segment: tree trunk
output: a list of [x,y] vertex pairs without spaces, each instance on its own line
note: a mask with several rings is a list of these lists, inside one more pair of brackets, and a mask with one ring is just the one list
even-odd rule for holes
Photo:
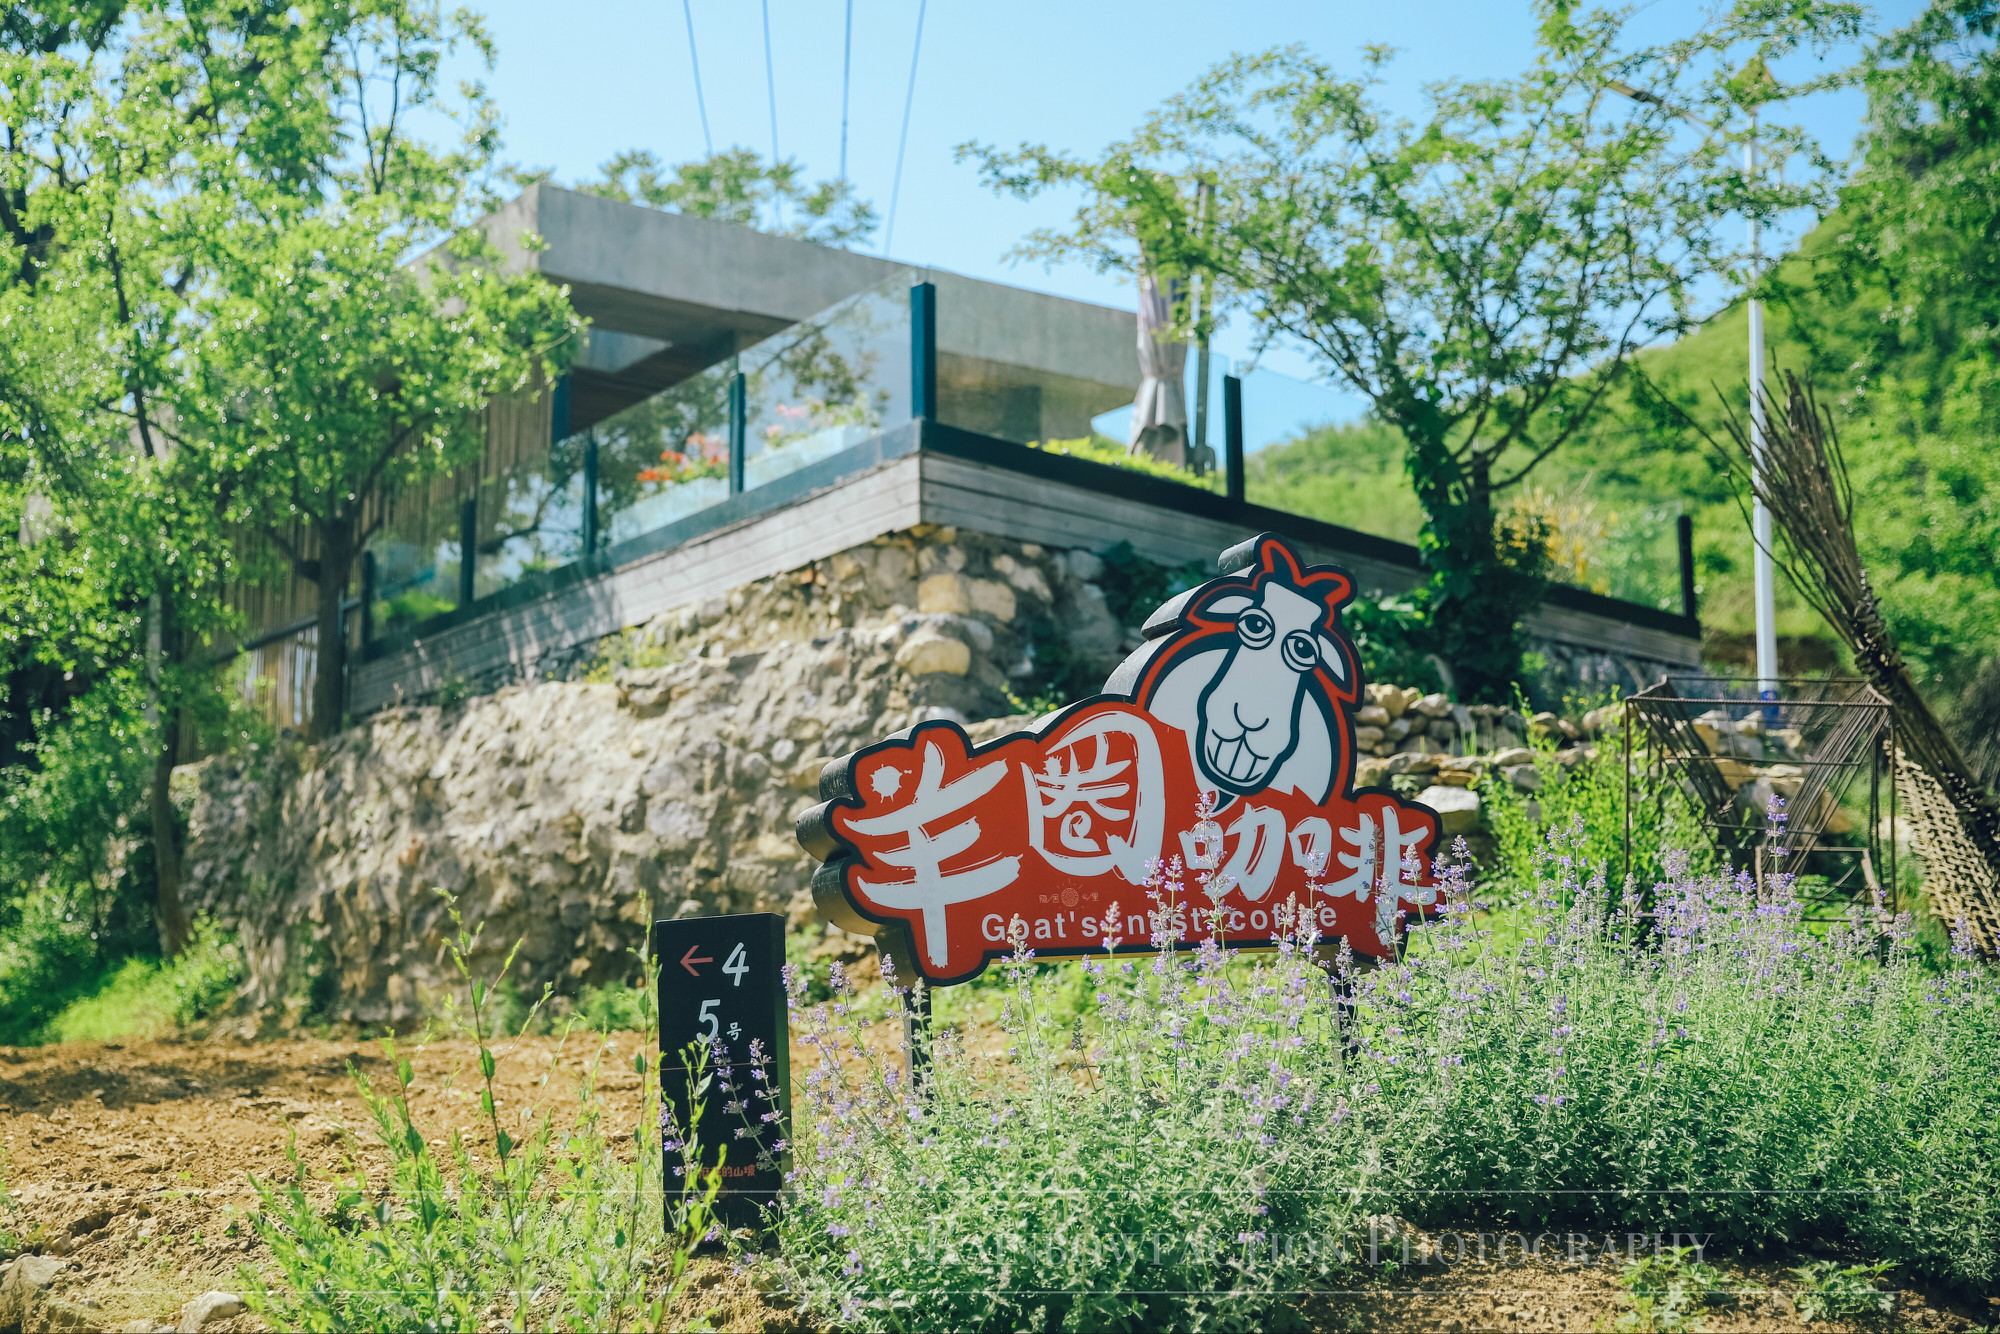
[[1491,459],[1477,455],[1463,465],[1453,458],[1441,431],[1422,437],[1406,425],[1407,463],[1426,520],[1419,544],[1430,579],[1422,595],[1434,648],[1452,669],[1454,691],[1463,702],[1508,703],[1521,676],[1527,641],[1522,621],[1539,603],[1546,579],[1532,551],[1501,549],[1505,537],[1495,509],[1490,476]]
[[[170,959],[184,950],[191,936],[191,925],[182,898],[181,854],[177,813],[171,799],[170,783],[179,748],[180,710],[169,702],[158,713],[161,725],[149,797],[149,816],[152,833],[156,895],[156,919],[162,954]],[[148,628],[150,685],[157,703],[159,694],[159,664],[161,657],[177,661],[177,638],[171,626],[171,601],[163,594],[152,599],[152,623]]]
[[315,576],[317,587],[317,660],[309,735],[314,742],[336,736],[344,722],[347,646],[342,604],[355,555],[355,519],[339,517],[330,522],[316,525],[319,547]]

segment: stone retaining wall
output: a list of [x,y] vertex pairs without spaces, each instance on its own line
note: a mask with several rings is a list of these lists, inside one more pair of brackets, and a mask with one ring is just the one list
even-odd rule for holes
[[[924,524],[674,612],[603,642],[583,679],[518,683],[458,703],[382,710],[318,749],[285,742],[273,755],[211,758],[175,776],[190,822],[186,893],[192,906],[237,928],[250,963],[249,1000],[263,1011],[370,1024],[409,1024],[460,984],[448,951],[454,911],[481,932],[473,965],[488,976],[519,941],[515,987],[531,998],[549,984],[562,996],[629,975],[649,921],[665,916],[777,910],[810,921],[810,862],[790,833],[826,762],[925,718],[951,717],[983,737],[1027,721],[1020,715],[1053,674],[1094,684],[1140,641],[1137,628],[1155,601],[1134,593],[1132,564]],[[1538,736],[1564,747],[1567,764],[1599,722],[1458,706],[1442,696],[1375,682],[1357,716],[1361,784],[1395,782],[1442,812],[1448,834],[1475,832],[1482,818],[1474,778],[1489,771],[1527,788],[1540,780],[1523,743]]]
[[482,931],[476,961],[490,972],[517,939],[522,944],[515,984],[532,996],[547,982],[564,994],[626,974],[653,916],[768,910],[809,914],[810,863],[789,832],[825,761],[924,718],[947,717],[995,731],[1037,679],[1036,644],[1106,673],[1135,638],[1106,607],[1097,557],[931,527],[895,534],[663,617],[605,644],[606,679],[513,685],[457,704],[384,710],[319,749],[286,744],[253,762],[218,756],[176,775],[190,819],[186,892],[192,905],[238,928],[250,962],[252,1002],[361,1023],[411,1022],[457,981],[447,950],[452,906]]

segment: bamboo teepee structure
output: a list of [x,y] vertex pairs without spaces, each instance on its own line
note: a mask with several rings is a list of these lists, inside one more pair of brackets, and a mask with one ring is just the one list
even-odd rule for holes
[[1785,540],[1772,557],[1804,599],[1819,612],[1849,648],[1861,673],[1892,703],[1899,750],[1897,780],[1914,850],[1928,866],[1926,891],[1935,910],[1950,924],[1964,923],[1982,953],[2000,956],[2000,805],[1920,693],[1887,628],[1853,535],[1853,492],[1832,416],[1795,374],[1782,375],[1782,397],[1758,385],[1764,419],[1761,449],[1754,450],[1748,429],[1732,411],[1725,421],[1731,448],[1702,433],[1728,466],[1741,504],[1748,493],[1767,507]]

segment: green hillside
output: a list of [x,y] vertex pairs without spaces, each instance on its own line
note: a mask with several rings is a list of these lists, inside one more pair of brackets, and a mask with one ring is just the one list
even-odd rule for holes
[[[1870,341],[1881,304],[1879,296],[1828,297],[1815,290],[1828,223],[1778,268],[1787,297],[1766,305],[1766,354],[1769,364],[1809,375],[1821,399],[1836,407],[1857,490],[1857,528],[1874,577],[1909,652],[1949,696],[1961,689],[1982,660],[2000,649],[2000,595],[1993,576],[2000,550],[1983,563],[1962,549],[1951,559],[1925,553],[1944,534],[1976,546],[1994,531],[2000,477],[1990,456],[1984,372],[1943,369],[1933,348],[1904,349],[1884,359]],[[1753,621],[1749,527],[1714,453],[1697,434],[1637,406],[1630,391],[1620,389],[1586,430],[1543,464],[1512,497],[1548,517],[1557,531],[1556,557],[1564,580],[1651,605],[1677,609],[1680,599],[1673,524],[1682,511],[1693,516],[1700,608],[1713,663],[1748,669]],[[1422,518],[1402,469],[1400,439],[1388,426],[1365,422],[1319,430],[1252,456],[1247,480],[1251,499],[1401,540],[1414,541]],[[1746,410],[1748,323],[1741,303],[1732,303],[1691,334],[1636,358],[1647,381],[1722,439],[1723,404],[1741,416]],[[1779,575],[1777,594],[1782,665],[1788,670],[1818,670],[1838,663],[1837,642]]]

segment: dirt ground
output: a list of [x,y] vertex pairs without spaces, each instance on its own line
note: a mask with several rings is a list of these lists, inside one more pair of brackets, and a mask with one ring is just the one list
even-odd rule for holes
[[[1494,1330],[1607,1331],[1633,1307],[1617,1281],[1618,1267],[1602,1262],[1569,1263],[1554,1257],[1559,1249],[1552,1244],[1547,1259],[1522,1259],[1516,1250],[1506,1262],[1468,1260],[1441,1270],[1407,1269],[1342,1295],[1307,1301],[1305,1310],[1313,1330],[1456,1331]],[[1800,1319],[1789,1295],[1797,1283],[1789,1271],[1810,1256],[1761,1258],[1710,1252],[1705,1258],[1723,1273],[1737,1297],[1699,1309],[1697,1326],[1708,1334],[1775,1331],[1920,1330],[1957,1331],[1992,1328],[2000,1308],[1982,1309],[1914,1291],[1898,1291],[1893,1315],[1870,1323],[1821,1321],[1808,1326]]]
[[[0,1224],[26,1239],[29,1250],[59,1256],[68,1262],[50,1294],[86,1311],[105,1329],[173,1318],[185,1299],[210,1290],[241,1291],[240,1267],[265,1267],[269,1257],[240,1220],[257,1202],[248,1177],[278,1178],[288,1173],[287,1141],[296,1134],[300,1156],[311,1168],[331,1170],[341,1165],[340,1124],[354,1130],[368,1155],[386,1163],[348,1071],[350,1062],[379,1084],[394,1085],[393,1071],[379,1044],[308,1039],[247,1042],[225,1038],[0,1050],[0,1144],[6,1183],[18,1213]],[[441,1136],[449,1127],[476,1128],[476,1047],[460,1040],[401,1047],[416,1069],[411,1105],[419,1124]],[[553,1038],[527,1038],[496,1044],[501,1110],[554,1096],[560,1106],[575,1074],[600,1053],[597,1040],[572,1038],[559,1053]],[[637,1117],[641,1088],[629,1061],[640,1041],[631,1033],[609,1040],[597,1084],[613,1116]],[[204,1326],[214,1332],[263,1328],[248,1314]]]
[[[62,1257],[66,1264],[49,1293],[90,1327],[116,1330],[173,1320],[184,1300],[211,1289],[241,1291],[241,1268],[267,1269],[269,1257],[239,1220],[256,1202],[247,1175],[278,1176],[287,1170],[286,1143],[293,1134],[308,1165],[329,1170],[340,1162],[339,1124],[362,1131],[366,1115],[346,1070],[350,1062],[379,1081],[393,1076],[377,1044],[309,1039],[254,1041],[220,1038],[0,1050],[0,1167],[18,1212],[0,1224],[26,1239],[28,1251]],[[1374,1270],[1350,1293],[1308,1299],[1302,1313],[1317,1330],[1590,1330],[1606,1328],[1629,1308],[1610,1263],[1565,1264],[1551,1247],[1546,1258]],[[760,1294],[743,1271],[706,1259],[671,1325],[760,1332],[800,1329],[794,1313]],[[1784,1292],[1799,1257],[1709,1255],[1738,1284],[1769,1292],[1701,1315],[1712,1334],[1804,1328]],[[425,1126],[474,1125],[474,1048],[456,1041],[404,1048],[418,1070],[413,1108]],[[500,1100],[513,1106],[568,1089],[570,1073],[598,1055],[596,1039],[572,1039],[562,1052],[547,1038],[526,1038],[500,1061]],[[1903,1291],[1893,1317],[1871,1328],[1954,1331],[1994,1326],[2000,1306],[1948,1302],[1942,1295]],[[610,1039],[599,1084],[615,1113],[636,1115],[641,1090],[629,1060],[641,1038],[627,1033]],[[248,1314],[206,1325],[209,1331],[254,1330],[262,1326]]]

